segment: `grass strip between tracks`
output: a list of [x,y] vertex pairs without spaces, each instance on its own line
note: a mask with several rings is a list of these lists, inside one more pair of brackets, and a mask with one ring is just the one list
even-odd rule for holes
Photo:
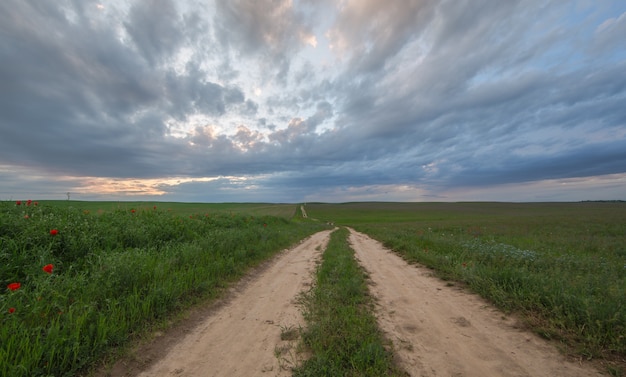
[[368,294],[365,274],[354,258],[354,253],[347,241],[348,230],[343,228],[333,233],[318,270],[315,288],[303,295],[304,316],[308,324],[302,335],[302,343],[313,354],[304,364],[294,371],[294,376],[393,376],[404,375],[393,363],[392,353],[386,348],[386,342],[377,326],[375,317],[372,313],[372,298]]

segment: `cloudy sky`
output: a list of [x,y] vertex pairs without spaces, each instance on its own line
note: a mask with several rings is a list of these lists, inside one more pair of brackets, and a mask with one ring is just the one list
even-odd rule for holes
[[2,0],[0,8],[0,200],[30,199],[65,199],[104,200],[327,202],[378,200],[403,201],[567,201],[626,198],[626,2],[622,0],[388,0],[131,0]]

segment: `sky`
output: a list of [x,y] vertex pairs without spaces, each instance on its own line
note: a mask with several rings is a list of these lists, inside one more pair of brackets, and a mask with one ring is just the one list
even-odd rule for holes
[[539,202],[543,201],[626,200],[626,2],[622,0],[231,0],[227,1],[183,0],[3,0],[0,6],[0,200],[51,199],[207,202],[488,201]]

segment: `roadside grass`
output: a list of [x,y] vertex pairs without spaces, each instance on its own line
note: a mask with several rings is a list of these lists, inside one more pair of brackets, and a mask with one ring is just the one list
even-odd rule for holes
[[242,276],[248,269],[301,239],[324,228],[321,224],[301,220],[293,221],[285,217],[248,215],[227,210],[205,213],[179,215],[158,207],[150,206],[103,210],[85,209],[75,202],[53,206],[41,203],[23,202],[0,202],[0,377],[39,376],[70,376],[86,370],[99,359],[148,330],[153,324],[173,317],[192,304],[217,295],[231,282]]
[[383,338],[377,326],[376,320],[372,313],[372,299],[368,294],[365,275],[354,258],[354,253],[347,241],[348,231],[344,227],[333,233],[317,272],[316,287],[303,295],[302,300],[307,327],[302,334],[302,342],[305,349],[311,353],[310,358],[294,371],[293,376],[397,376],[406,375],[394,365],[392,353],[387,349],[388,344]]
[[309,216],[350,226],[379,240],[411,262],[418,262],[434,269],[442,278],[463,283],[505,311],[519,313],[534,331],[546,338],[556,340],[564,352],[588,359],[600,359],[614,376],[625,372],[626,358],[626,203],[576,203],[347,203],[342,205],[306,204]]

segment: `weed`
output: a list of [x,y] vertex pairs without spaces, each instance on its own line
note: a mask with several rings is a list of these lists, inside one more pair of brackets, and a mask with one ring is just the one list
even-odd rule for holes
[[281,326],[281,330],[280,339],[284,341],[288,341],[295,340],[299,337],[301,329],[297,328],[293,326]]
[[308,325],[302,336],[303,345],[311,351],[311,357],[301,366],[294,370],[294,376],[381,376],[404,375],[393,364],[392,355],[386,347],[386,343],[377,327],[376,320],[371,311],[371,297],[368,296],[365,275],[354,259],[353,252],[347,241],[348,230],[344,228],[334,232],[323,256],[323,263],[318,267],[316,287],[302,296],[305,319]]

